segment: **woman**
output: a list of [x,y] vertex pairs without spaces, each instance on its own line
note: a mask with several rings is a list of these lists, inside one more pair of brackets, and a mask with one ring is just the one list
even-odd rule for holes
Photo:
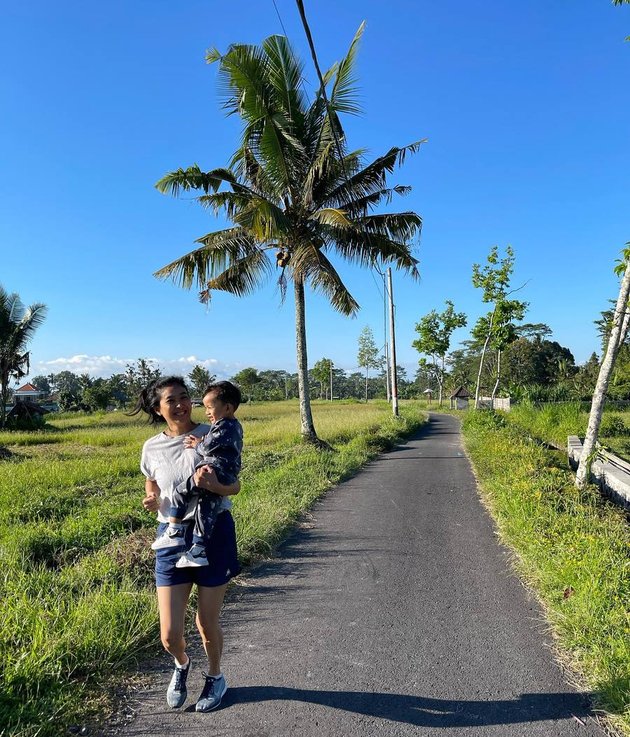
[[[205,684],[196,705],[196,711],[209,711],[218,707],[227,687],[220,665],[223,645],[223,636],[219,618],[228,581],[239,572],[234,524],[230,511],[231,503],[228,497],[239,492],[240,482],[227,486],[220,484],[211,468],[204,467],[195,471],[195,455],[193,450],[184,446],[185,435],[204,436],[210,429],[208,425],[192,421],[192,403],[186,385],[181,377],[172,376],[155,380],[142,392],[132,414],[144,411],[152,424],[166,422],[166,429],[145,442],[142,452],[141,469],[146,478],[143,508],[158,514],[158,536],[166,529],[172,491],[182,482],[194,475],[194,484],[224,497],[219,515],[207,550],[210,565],[196,568],[177,568],[175,564],[183,552],[181,547],[168,548],[156,551],[156,582],[162,644],[174,659],[174,670],[167,692],[167,704],[173,708],[180,708],[188,697],[186,684],[191,662],[186,653],[185,628],[185,613],[193,584],[197,584],[198,596],[196,623],[202,639],[208,662]],[[185,544],[190,547],[193,524],[188,524]],[[194,510],[184,517],[190,519]]]

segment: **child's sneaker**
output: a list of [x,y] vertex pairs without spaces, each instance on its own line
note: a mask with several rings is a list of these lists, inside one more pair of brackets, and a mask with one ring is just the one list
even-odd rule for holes
[[209,564],[204,547],[196,544],[183,554],[176,564],[176,568],[196,567],[207,566]]
[[185,530],[183,526],[175,527],[169,525],[165,531],[152,543],[151,548],[156,550],[173,547],[179,547],[185,545]]

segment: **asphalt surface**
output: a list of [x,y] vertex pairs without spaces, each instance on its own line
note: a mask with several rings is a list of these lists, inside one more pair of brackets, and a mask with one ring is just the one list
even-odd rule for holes
[[462,448],[457,418],[432,414],[430,424],[409,442],[380,457],[355,477],[329,492],[272,559],[257,567],[231,589],[224,610],[225,649],[223,667],[230,688],[219,711],[198,715],[193,708],[202,684],[203,654],[197,639],[190,651],[194,665],[189,678],[189,699],[181,712],[170,711],[164,701],[171,665],[167,658],[161,659],[151,685],[135,695],[136,718],[119,733],[128,737],[167,735],[227,735],[241,737],[408,735],[486,737],[604,735],[591,713],[587,696],[572,689],[552,655],[552,642],[539,607],[511,571],[508,554],[497,541],[491,520],[479,501],[471,468]]

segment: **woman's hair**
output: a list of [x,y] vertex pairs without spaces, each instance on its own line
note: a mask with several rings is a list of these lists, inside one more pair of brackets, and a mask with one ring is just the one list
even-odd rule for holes
[[181,376],[170,376],[166,377],[161,377],[149,383],[140,393],[132,410],[125,414],[132,416],[144,411],[148,416],[148,420],[150,424],[156,424],[165,422],[164,418],[157,412],[161,397],[161,393],[164,388],[172,386],[180,386],[188,392],[188,388],[184,380]]
[[242,400],[242,397],[240,389],[229,381],[218,381],[207,386],[203,393],[203,397],[210,393],[215,393],[218,400],[224,403],[232,405],[235,411],[238,408]]

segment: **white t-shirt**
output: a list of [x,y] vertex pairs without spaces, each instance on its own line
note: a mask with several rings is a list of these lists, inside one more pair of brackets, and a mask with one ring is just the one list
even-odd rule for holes
[[[157,516],[159,522],[168,522],[172,494],[176,487],[195,473],[195,465],[198,459],[194,449],[184,447],[183,442],[185,436],[191,434],[200,437],[206,435],[210,428],[208,424],[200,424],[188,433],[175,437],[171,437],[162,432],[150,438],[144,443],[141,456],[141,471],[147,478],[156,482],[160,490],[160,505]],[[228,497],[223,497],[220,512],[230,508],[232,504]],[[193,516],[195,505],[191,503],[186,512],[185,519],[189,519]]]

